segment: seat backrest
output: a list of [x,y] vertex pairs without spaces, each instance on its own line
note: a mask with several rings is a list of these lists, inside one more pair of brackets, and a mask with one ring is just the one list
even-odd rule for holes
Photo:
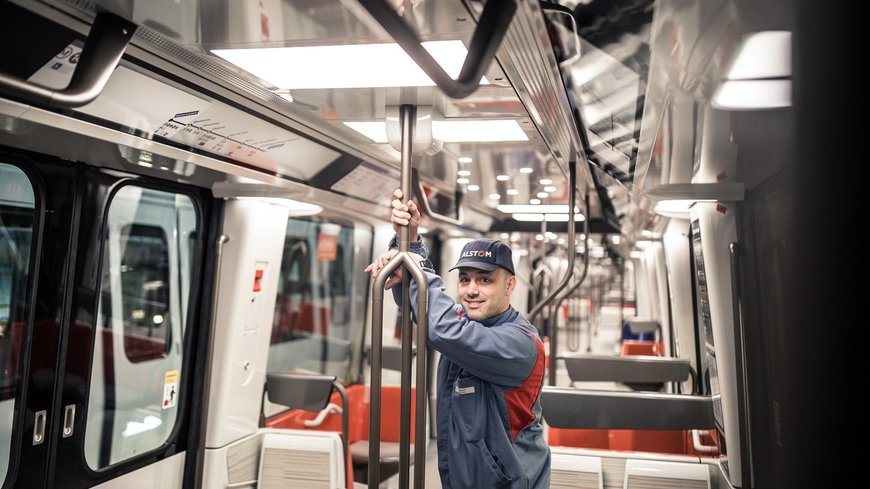
[[258,489],[282,489],[290,487],[327,487],[331,489],[342,489],[346,487],[346,468],[340,436],[336,433],[312,431],[290,430],[265,431],[262,438],[258,471]]
[[[380,430],[382,442],[400,442],[400,436],[401,390],[399,386],[382,386],[381,407],[381,425]],[[415,399],[416,391],[414,387],[411,387],[411,397],[410,416],[411,422],[410,439],[412,443],[415,438],[415,426],[416,404]],[[365,420],[368,428],[368,419]]]

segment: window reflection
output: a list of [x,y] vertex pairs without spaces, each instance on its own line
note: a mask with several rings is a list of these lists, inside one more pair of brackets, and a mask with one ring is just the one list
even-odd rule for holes
[[[364,322],[351,319],[364,317],[367,288],[354,280],[355,275],[365,279],[364,274],[352,272],[362,263],[370,258],[372,234],[370,230],[356,228],[350,223],[340,223],[291,218],[288,222],[281,267],[268,363],[268,372],[283,372],[302,370],[336,376],[340,379],[350,379],[353,374],[354,343],[359,341]],[[266,407],[267,416],[279,409]],[[366,244],[354,247],[355,233],[358,241]]]

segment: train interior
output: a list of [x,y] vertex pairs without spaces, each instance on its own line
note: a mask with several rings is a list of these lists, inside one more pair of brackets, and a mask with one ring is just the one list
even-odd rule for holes
[[[782,432],[806,427],[808,440],[830,440],[809,422],[829,407],[793,408],[812,395],[794,386],[806,374],[833,374],[834,365],[808,366],[799,353],[819,345],[800,324],[818,314],[798,301],[807,286],[792,275],[795,262],[829,243],[793,245],[799,207],[823,231],[825,211],[798,198],[807,187],[831,184],[807,160],[824,142],[799,152],[796,105],[825,116],[810,94],[817,80],[793,87],[811,69],[791,61],[797,51],[813,62],[832,63],[804,38],[821,29],[792,1],[564,0],[559,2],[516,0],[258,0],[7,0],[0,2],[0,324],[0,474],[7,487],[294,487],[407,487],[409,478],[439,488],[433,388],[437,351],[416,352],[413,328],[390,297],[373,304],[372,278],[362,271],[394,236],[388,212],[394,189],[406,187],[423,212],[420,233],[449,293],[457,294],[455,263],[464,244],[478,237],[498,237],[512,247],[518,282],[512,303],[540,330],[549,351],[542,400],[546,439],[552,451],[551,488],[699,487],[704,488],[797,487],[810,480],[798,461],[811,450]],[[378,413],[372,409],[372,374],[382,380]],[[812,277],[837,280],[823,260]],[[749,84],[763,96],[756,100],[739,91]]]

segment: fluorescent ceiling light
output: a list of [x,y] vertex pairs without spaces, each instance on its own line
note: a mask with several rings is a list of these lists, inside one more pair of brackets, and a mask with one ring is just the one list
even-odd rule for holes
[[787,31],[762,31],[747,36],[741,43],[724,79],[715,92],[711,101],[713,107],[726,110],[751,110],[781,108],[791,106],[791,33]]
[[[541,222],[545,220],[548,222],[568,222],[569,215],[566,213],[562,214],[552,213],[515,213],[511,215],[516,221],[535,222]],[[575,214],[575,222],[581,222],[585,220],[585,217],[581,214]]]
[[[528,138],[516,120],[432,120],[432,134],[434,139],[444,142],[458,143],[465,142],[495,142],[528,141]],[[377,143],[388,143],[385,121],[345,121],[344,124]]]
[[324,209],[319,205],[302,202],[286,198],[266,197],[255,197],[241,196],[235,198],[239,200],[251,200],[267,202],[288,208],[289,212],[291,216],[306,216],[319,214]]
[[[512,204],[497,205],[497,209],[502,212],[509,213],[558,213],[567,214],[568,210],[568,205],[534,205]],[[580,213],[579,209],[575,205],[574,209],[575,213]]]
[[[308,46],[265,48],[221,49],[211,50],[214,54],[278,88],[291,90],[306,89],[434,86],[435,84],[398,44],[392,43],[375,44],[355,44],[332,46]],[[455,79],[459,76],[467,54],[466,46],[459,40],[421,42],[421,44],[448,75]],[[484,76],[480,83],[489,84]]]

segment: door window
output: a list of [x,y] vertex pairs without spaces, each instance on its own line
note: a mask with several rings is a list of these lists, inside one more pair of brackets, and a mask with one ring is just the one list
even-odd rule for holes
[[12,433],[16,401],[19,395],[24,343],[27,331],[26,306],[30,290],[28,286],[31,257],[31,246],[36,213],[33,187],[28,178],[19,168],[0,162],[0,370],[0,439],[0,480],[5,479],[10,464]]
[[121,188],[110,201],[103,243],[102,273],[85,434],[85,458],[92,469],[101,469],[158,448],[168,441],[178,419],[179,401],[187,394],[180,389],[184,356],[183,341],[186,326],[194,237],[197,230],[197,213],[189,196],[128,185]]

